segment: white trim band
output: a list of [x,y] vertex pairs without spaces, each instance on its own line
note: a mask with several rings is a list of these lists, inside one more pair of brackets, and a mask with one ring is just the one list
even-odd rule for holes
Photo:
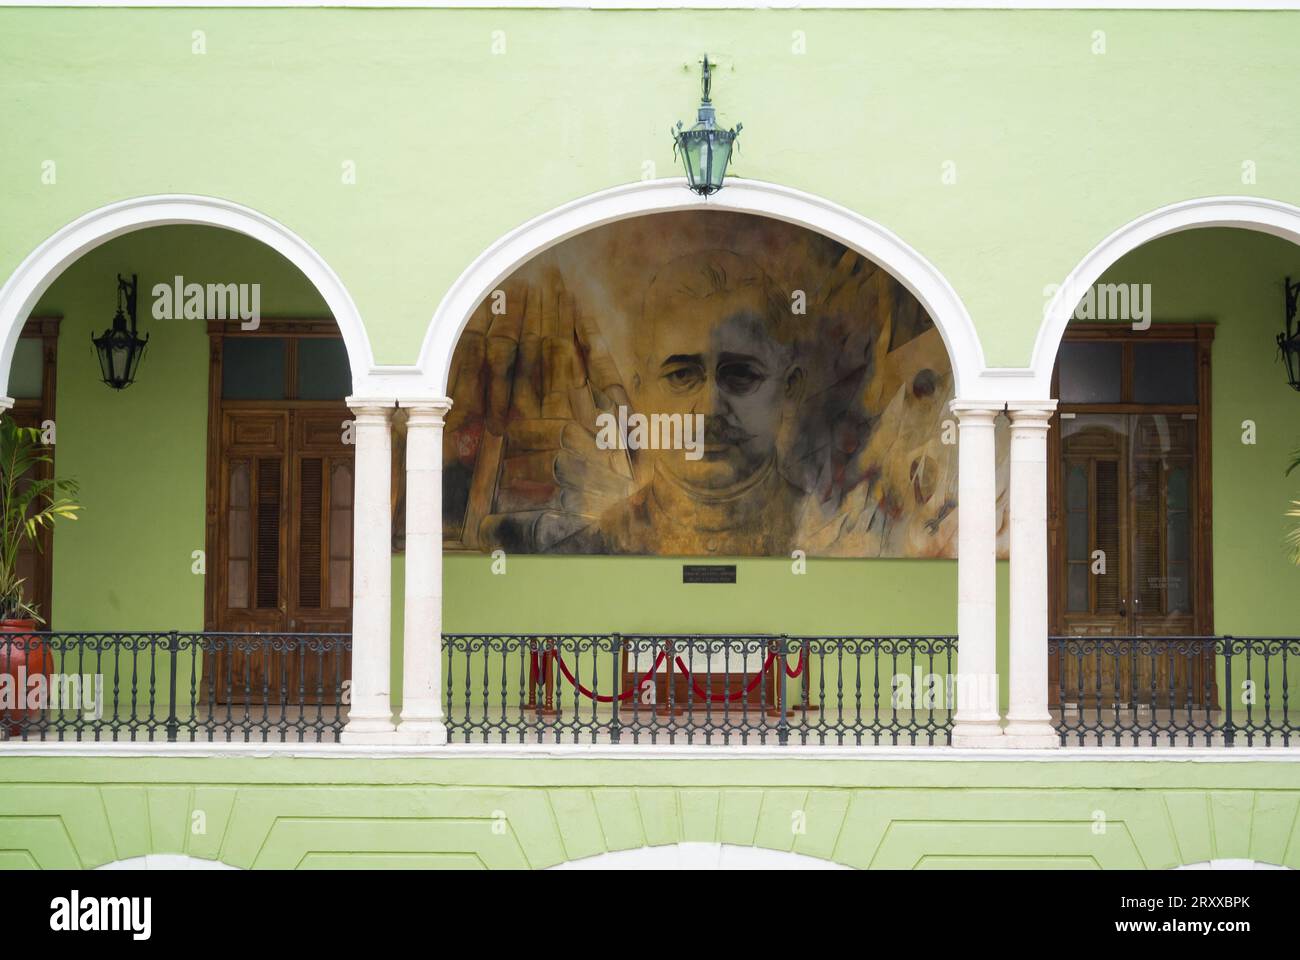
[[19,756],[104,758],[175,757],[293,757],[347,759],[498,759],[521,760],[556,759],[609,759],[642,762],[648,759],[671,759],[707,761],[773,759],[848,761],[872,760],[966,762],[994,761],[1095,762],[1300,762],[1300,747],[1184,747],[1170,748],[1134,747],[1064,747],[1049,749],[1005,749],[904,746],[855,747],[795,745],[781,747],[681,745],[501,745],[462,744],[441,746],[376,744],[224,743],[48,743],[0,741],[0,759]]
[[311,9],[315,8],[481,10],[579,10],[608,11],[689,10],[988,10],[996,11],[1083,10],[1144,11],[1225,11],[1235,12],[1300,10],[1300,0],[815,0],[806,3],[795,0],[0,0],[0,7],[33,7],[198,8],[202,9],[245,8]]

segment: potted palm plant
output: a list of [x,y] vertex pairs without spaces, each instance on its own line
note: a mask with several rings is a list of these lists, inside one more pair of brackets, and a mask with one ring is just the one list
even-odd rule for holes
[[80,506],[75,502],[76,484],[71,480],[40,476],[42,465],[52,462],[43,449],[38,429],[21,427],[7,417],[0,420],[0,674],[9,674],[16,701],[11,709],[0,709],[0,730],[17,733],[25,716],[26,678],[49,673],[52,659],[46,644],[32,633],[44,620],[24,594],[24,581],[18,573],[19,553],[25,545],[40,550],[40,532],[59,519],[76,519]]

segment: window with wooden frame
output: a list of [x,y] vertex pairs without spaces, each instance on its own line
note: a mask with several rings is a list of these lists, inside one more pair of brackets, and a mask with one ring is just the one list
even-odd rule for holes
[[[31,318],[25,323],[13,357],[7,394],[15,401],[13,408],[4,414],[21,426],[43,429],[55,420],[58,333],[60,322],[57,318]],[[46,630],[53,619],[52,595],[53,530],[46,526],[39,532],[37,545],[23,547],[18,558],[18,574],[24,580],[26,599],[34,604],[46,622]],[[54,476],[52,462],[38,467],[40,477]],[[52,444],[45,451],[52,461],[56,450]]]

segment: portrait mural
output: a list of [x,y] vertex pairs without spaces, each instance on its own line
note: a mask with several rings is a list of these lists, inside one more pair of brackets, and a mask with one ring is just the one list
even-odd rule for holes
[[[884,269],[827,237],[777,220],[725,211],[655,213],[581,233],[535,257],[487,294],[457,343],[447,388],[453,401],[444,432],[444,535],[447,548],[516,553],[746,557],[761,556],[952,557],[956,552],[957,454],[951,367],[939,332],[916,298]],[[999,536],[1005,536],[1006,464],[999,460]]]

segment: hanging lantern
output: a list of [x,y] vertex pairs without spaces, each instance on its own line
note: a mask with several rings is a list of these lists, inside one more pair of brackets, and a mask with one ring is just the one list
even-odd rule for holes
[[1300,391],[1300,324],[1296,323],[1297,307],[1297,298],[1300,294],[1300,280],[1293,285],[1288,276],[1285,280],[1285,316],[1283,332],[1277,335],[1276,339],[1285,368],[1288,382],[1293,389]]
[[687,130],[679,120],[674,133],[674,155],[680,155],[684,164],[689,188],[703,197],[720,191],[735,142],[744,125],[738,123],[731,131],[717,127],[716,112],[711,102],[711,77],[710,64],[706,55],[703,62],[702,85],[702,98],[698,111],[696,124]]
[[138,334],[136,320],[136,302],[137,276],[133,274],[129,281],[118,275],[118,292],[117,309],[110,328],[98,337],[91,338],[98,355],[102,381],[115,390],[122,390],[133,382],[148,341],[148,335],[142,338]]

